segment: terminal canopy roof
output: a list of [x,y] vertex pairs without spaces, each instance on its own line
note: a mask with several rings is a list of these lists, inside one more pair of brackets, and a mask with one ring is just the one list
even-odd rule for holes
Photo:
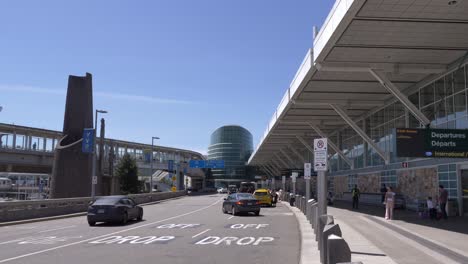
[[[314,138],[320,137],[311,125],[319,128],[323,134],[329,135],[349,125],[332,105],[337,105],[355,122],[360,121],[370,114],[399,100],[372,72],[376,73],[397,88],[403,95],[407,95],[434,80],[439,76],[466,63],[468,47],[468,1],[426,0],[409,1],[381,0],[337,0],[327,19],[314,40],[314,47],[307,53],[294,78],[273,115],[259,144],[249,160],[249,165],[263,165],[270,162],[283,169],[300,168],[302,162],[292,149],[300,153],[307,153],[308,149],[297,136],[301,137],[310,147]],[[294,160],[290,162],[286,156]]]

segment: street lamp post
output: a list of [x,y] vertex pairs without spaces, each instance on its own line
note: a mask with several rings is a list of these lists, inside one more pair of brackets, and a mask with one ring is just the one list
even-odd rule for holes
[[151,164],[150,181],[150,191],[152,194],[153,190],[153,163],[154,157],[153,159],[154,147],[154,139],[161,139],[158,137],[154,137],[153,135],[152,139],[151,156]]
[[98,113],[106,114],[108,112],[104,110],[100,110],[96,109],[95,111],[95,115],[94,134],[94,144],[92,166],[92,192],[91,194],[93,201],[95,197],[95,188],[94,177],[98,177],[96,175],[96,148],[97,144],[96,139],[97,135],[97,125]]

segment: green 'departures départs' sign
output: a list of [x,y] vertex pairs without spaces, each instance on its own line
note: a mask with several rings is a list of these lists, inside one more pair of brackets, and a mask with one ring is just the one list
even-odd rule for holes
[[448,158],[468,158],[468,130],[448,129],[421,129],[399,128],[395,128],[396,149],[397,157],[425,157]]

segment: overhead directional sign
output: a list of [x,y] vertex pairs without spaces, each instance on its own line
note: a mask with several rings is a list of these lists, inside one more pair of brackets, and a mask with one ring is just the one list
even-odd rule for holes
[[424,157],[447,158],[468,158],[468,130],[448,129],[420,129],[396,128],[395,130],[396,152],[398,157]]
[[224,160],[190,160],[189,163],[190,168],[205,168],[220,169],[225,168],[225,165]]
[[317,171],[327,171],[328,159],[328,153],[327,138],[321,138],[317,139],[314,139],[314,170]]
[[304,163],[304,179],[310,179],[311,177],[311,163]]
[[298,177],[298,172],[292,172],[291,178],[293,183],[296,182],[296,178]]
[[94,149],[94,129],[92,128],[85,128],[83,132],[82,151],[84,153],[93,153]]

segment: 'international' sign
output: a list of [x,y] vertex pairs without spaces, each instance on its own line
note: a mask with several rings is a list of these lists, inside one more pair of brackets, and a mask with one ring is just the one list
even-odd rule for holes
[[468,158],[468,130],[448,129],[421,129],[395,128],[396,148],[397,157],[425,157],[448,158]]

